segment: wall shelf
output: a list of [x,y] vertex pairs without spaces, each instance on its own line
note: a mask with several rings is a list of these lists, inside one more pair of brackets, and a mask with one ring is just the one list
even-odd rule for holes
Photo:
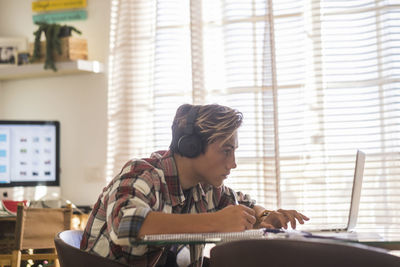
[[40,63],[30,64],[18,66],[0,66],[0,80],[12,80],[29,78],[42,77],[49,77],[53,76],[73,74],[86,73],[104,73],[104,64],[97,61],[75,60],[76,61],[56,62],[57,71],[55,72],[50,69],[44,70],[44,63]]

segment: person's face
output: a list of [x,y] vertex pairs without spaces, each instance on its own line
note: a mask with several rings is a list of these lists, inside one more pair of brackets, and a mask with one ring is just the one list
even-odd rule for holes
[[195,169],[196,175],[199,182],[204,182],[212,185],[217,187],[221,186],[230,173],[230,170],[236,168],[235,155],[235,151],[238,146],[237,134],[235,133],[232,137],[223,143],[222,140],[218,140],[212,143],[207,146],[204,154],[202,154],[196,158]]

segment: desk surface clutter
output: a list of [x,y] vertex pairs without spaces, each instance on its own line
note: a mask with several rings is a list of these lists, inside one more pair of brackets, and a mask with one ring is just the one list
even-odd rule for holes
[[257,229],[241,232],[215,233],[202,233],[180,234],[169,234],[147,235],[137,243],[144,244],[166,245],[171,244],[203,244],[214,243],[212,244],[222,243],[230,241],[254,239],[281,239],[312,240],[324,240],[351,243],[357,243],[370,246],[392,250],[400,250],[400,238],[398,239],[387,240],[374,233],[331,233],[330,235],[314,234],[308,232],[293,230],[269,229]]

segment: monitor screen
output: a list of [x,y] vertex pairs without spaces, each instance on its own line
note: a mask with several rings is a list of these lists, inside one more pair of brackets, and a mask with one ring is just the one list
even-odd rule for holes
[[59,164],[60,160],[59,141],[59,130],[60,126],[58,121],[10,121],[0,120],[0,187],[25,186],[47,185],[52,186],[59,186]]

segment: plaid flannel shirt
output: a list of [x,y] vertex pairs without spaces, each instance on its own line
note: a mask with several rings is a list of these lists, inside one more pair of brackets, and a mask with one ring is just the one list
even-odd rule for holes
[[[162,247],[139,244],[137,239],[140,228],[147,215],[151,211],[170,213],[196,213],[215,212],[229,205],[235,204],[235,198],[233,190],[225,186],[217,188],[210,185],[199,184],[192,188],[190,199],[186,199],[180,186],[175,162],[171,151],[159,151],[152,154],[150,158],[132,160],[125,164],[121,172],[103,190],[90,215],[82,238],[81,249],[105,257],[127,264],[137,266],[147,266],[156,261],[163,251]],[[253,208],[255,202],[246,195],[239,192],[236,196],[240,203]],[[186,203],[186,210],[182,210]]]

